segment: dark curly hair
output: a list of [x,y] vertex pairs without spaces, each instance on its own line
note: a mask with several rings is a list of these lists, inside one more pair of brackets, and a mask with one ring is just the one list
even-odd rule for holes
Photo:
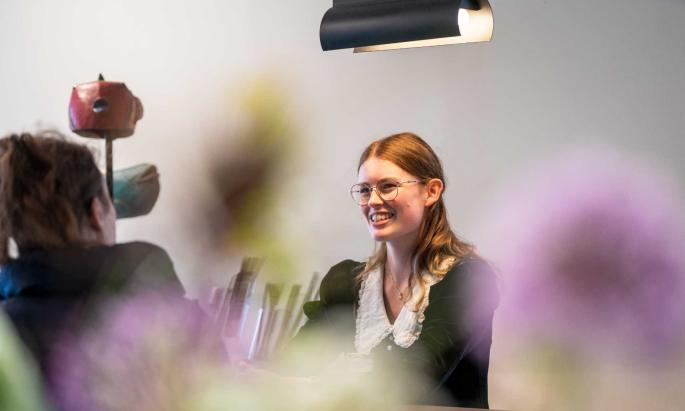
[[44,131],[32,135],[27,133],[10,135],[0,139],[0,265],[9,260],[9,239],[14,240],[20,253],[33,249],[55,248],[82,242],[82,230],[87,218],[91,216],[90,206],[94,198],[98,197],[107,205],[107,194],[102,177],[92,153],[87,147],[66,141],[65,137],[56,131]]

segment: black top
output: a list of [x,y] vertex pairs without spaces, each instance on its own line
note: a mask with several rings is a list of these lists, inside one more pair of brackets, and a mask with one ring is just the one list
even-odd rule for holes
[[[390,335],[371,351],[374,363],[391,364],[402,364],[398,371],[408,373],[413,377],[409,381],[419,390],[417,404],[488,408],[487,380],[493,316],[499,300],[496,277],[493,269],[480,258],[471,255],[455,265],[441,281],[431,286],[422,330],[418,339],[407,349],[395,345]],[[355,319],[359,298],[359,285],[353,278],[364,268],[364,264],[350,260],[345,260],[331,268],[322,281],[320,291],[320,300],[307,303],[304,308],[308,320],[296,337],[295,341],[308,338],[326,328],[335,330],[343,335],[339,346],[331,347],[331,351],[354,352]]]
[[49,377],[48,369],[51,351],[54,345],[66,334],[73,335],[89,322],[95,320],[99,309],[108,298],[139,290],[161,290],[172,295],[176,294],[181,298],[184,294],[183,288],[175,273],[171,260],[163,249],[148,243],[136,242],[87,248],[71,247],[49,250],[39,250],[25,253],[0,268],[0,298],[3,307],[17,330],[20,337],[35,357],[45,377]]

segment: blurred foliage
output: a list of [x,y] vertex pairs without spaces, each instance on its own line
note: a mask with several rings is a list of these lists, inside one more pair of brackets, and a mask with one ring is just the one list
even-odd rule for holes
[[4,314],[4,312],[0,312],[0,410],[25,411],[42,411],[48,409],[44,401],[42,391],[42,385],[39,380],[39,374],[37,368],[31,360],[28,352],[26,352],[19,339],[14,333],[14,329]]
[[297,276],[294,260],[294,243],[287,233],[287,227],[279,217],[277,213],[290,183],[290,173],[300,147],[300,137],[285,89],[274,77],[258,76],[247,84],[239,94],[238,105],[243,123],[240,131],[231,133],[224,140],[231,143],[225,149],[217,148],[213,153],[210,169],[213,183],[222,200],[222,216],[214,220],[226,222],[219,230],[219,244],[225,251],[265,257],[266,270],[288,277]]

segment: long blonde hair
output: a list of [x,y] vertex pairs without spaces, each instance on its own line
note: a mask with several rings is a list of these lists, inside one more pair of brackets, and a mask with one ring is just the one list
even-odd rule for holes
[[[444,276],[453,266],[467,256],[474,253],[474,247],[454,234],[448,222],[446,209],[442,195],[439,199],[425,210],[424,217],[419,230],[419,240],[412,256],[412,269],[415,280],[419,280],[418,275],[425,270],[439,277]],[[439,159],[433,150],[423,139],[413,133],[406,132],[386,137],[372,142],[364,151],[359,159],[358,169],[370,158],[377,158],[389,161],[421,180],[440,179],[446,187],[443,169]],[[356,280],[360,282],[372,271],[385,265],[387,258],[387,247],[384,242],[379,245],[376,251],[368,260],[364,268],[357,276]]]

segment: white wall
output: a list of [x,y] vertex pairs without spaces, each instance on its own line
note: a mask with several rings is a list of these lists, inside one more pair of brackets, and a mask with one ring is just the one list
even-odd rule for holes
[[146,161],[158,164],[162,177],[162,194],[150,216],[118,223],[120,240],[144,239],[161,244],[169,251],[185,281],[192,286],[197,271],[237,271],[236,261],[218,268],[207,261],[206,237],[195,228],[203,210],[197,199],[213,198],[203,162],[220,134],[238,121],[232,97],[244,82],[263,71],[275,73],[290,92],[294,123],[299,123],[303,141],[302,152],[291,176],[291,196],[280,206],[288,232],[297,238],[302,272],[321,271],[343,258],[365,258],[373,246],[346,190],[355,180],[355,163],[361,151],[370,140],[407,129],[424,136],[442,155],[448,177],[447,201],[454,227],[477,244],[482,208],[494,188],[509,175],[568,144],[599,143],[637,154],[684,179],[685,81],[685,2],[678,0],[607,0],[600,2],[568,2],[543,0],[491,1],[495,15],[495,41],[488,43],[353,55],[350,51],[322,52],[318,42],[319,19],[330,5],[330,0],[135,1],[101,2],[78,0],[68,2],[5,0],[0,5],[0,133],[52,126],[68,132],[66,108],[71,86],[103,74],[109,79],[125,81],[145,105],[145,116],[131,139],[115,143],[115,168]]

